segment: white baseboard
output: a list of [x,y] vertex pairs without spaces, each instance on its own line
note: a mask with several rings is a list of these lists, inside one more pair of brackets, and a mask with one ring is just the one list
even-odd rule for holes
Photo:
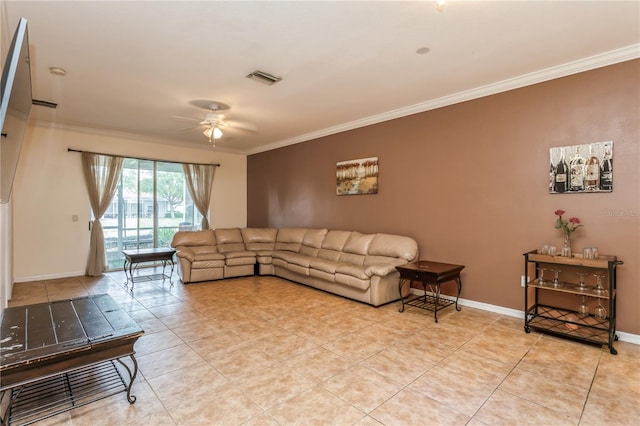
[[17,278],[14,279],[14,283],[21,283],[37,281],[49,280],[74,277],[82,276],[86,276],[85,271],[79,271],[75,272],[70,272],[58,274],[52,274],[46,275]]
[[[524,311],[504,307],[466,299],[460,298],[458,302],[459,305],[466,306],[496,313],[517,318],[524,319]],[[618,331],[616,331],[619,341],[622,341],[638,345],[640,345],[640,335]],[[418,295],[423,294],[422,290],[412,288],[410,293]],[[444,295],[440,296],[451,300],[455,300],[455,297]],[[428,294],[432,294],[429,291]]]

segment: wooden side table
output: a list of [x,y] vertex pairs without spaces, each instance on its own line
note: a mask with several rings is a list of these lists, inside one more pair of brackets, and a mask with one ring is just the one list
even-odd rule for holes
[[[437,312],[455,303],[456,310],[461,311],[458,302],[462,285],[460,273],[465,266],[421,260],[420,261],[396,267],[400,275],[399,286],[400,298],[402,305],[399,312],[403,312],[406,304],[423,309],[429,310],[434,312],[434,317],[436,324],[438,321]],[[442,284],[453,280],[457,285],[457,294],[455,302],[449,299],[440,297],[440,288]],[[403,296],[403,287],[409,283],[409,287],[413,281],[421,282],[425,294],[406,299]],[[431,289],[430,294],[427,294],[427,286]],[[432,290],[435,286],[435,292]]]

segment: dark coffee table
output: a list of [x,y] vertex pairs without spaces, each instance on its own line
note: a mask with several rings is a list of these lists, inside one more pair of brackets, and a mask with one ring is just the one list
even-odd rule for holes
[[[131,292],[133,292],[134,286],[134,278],[133,273],[141,263],[148,262],[162,262],[163,266],[162,274],[137,276],[136,279],[141,280],[149,280],[162,278],[163,280],[168,278],[171,284],[173,284],[171,278],[173,273],[174,267],[173,255],[177,252],[171,248],[151,248],[147,249],[122,250],[122,252],[125,258],[123,267],[127,281],[124,283],[127,287],[130,280],[131,284]],[[168,263],[171,265],[171,271],[169,276],[165,275],[165,269]]]
[[[8,408],[0,414],[0,424],[19,423],[28,423],[52,416],[121,392],[126,392],[128,401],[133,404],[137,398],[130,393],[138,368],[134,353],[134,344],[144,331],[108,294],[102,294],[79,298],[7,308],[3,311],[0,329],[0,400],[4,399],[6,392],[10,392]],[[127,357],[132,360],[132,367],[122,361]],[[128,381],[122,374],[128,374]]]
[[[396,267],[400,274],[399,287],[400,297],[402,305],[399,311],[403,313],[405,305],[408,305],[432,311],[434,312],[435,323],[438,323],[437,312],[455,303],[456,311],[460,310],[458,303],[462,285],[460,273],[465,266],[459,265],[421,260],[416,262]],[[442,284],[451,281],[457,283],[457,294],[455,302],[449,299],[440,297],[440,288]],[[422,284],[423,294],[405,300],[403,296],[403,287],[409,283],[410,288],[413,282],[418,282]],[[430,294],[427,294],[427,287],[431,288]]]

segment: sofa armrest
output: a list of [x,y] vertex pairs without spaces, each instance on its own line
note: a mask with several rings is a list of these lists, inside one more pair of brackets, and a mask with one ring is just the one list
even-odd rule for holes
[[181,246],[176,248],[176,253],[177,257],[182,258],[184,258],[192,262],[195,260],[195,254],[193,250],[187,247],[186,247]]
[[365,271],[368,276],[376,275],[381,276],[385,276],[397,270],[394,264],[383,263],[385,264],[375,264],[367,266]]

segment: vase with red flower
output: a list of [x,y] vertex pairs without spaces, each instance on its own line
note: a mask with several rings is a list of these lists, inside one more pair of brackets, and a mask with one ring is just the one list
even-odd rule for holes
[[580,219],[576,217],[572,217],[566,222],[562,217],[565,213],[565,211],[559,209],[554,212],[557,218],[555,225],[555,229],[562,229],[564,236],[564,241],[563,246],[561,252],[561,256],[568,257],[572,257],[571,244],[571,236],[573,232],[577,229],[582,226]]

